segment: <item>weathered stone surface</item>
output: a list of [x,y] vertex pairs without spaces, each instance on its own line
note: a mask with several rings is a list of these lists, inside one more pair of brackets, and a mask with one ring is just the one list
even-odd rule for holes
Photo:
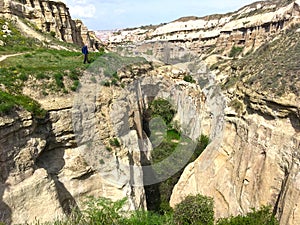
[[[109,42],[112,48],[116,45],[128,42],[137,45],[133,51],[143,52],[152,51],[152,55],[162,55],[161,49],[165,47],[165,43],[169,42],[176,43],[176,45],[201,55],[204,57],[212,53],[228,56],[233,46],[243,48],[243,54],[256,49],[271,39],[273,34],[278,34],[283,30],[288,28],[299,21],[300,10],[299,9],[299,1],[293,1],[288,4],[280,5],[281,1],[274,3],[271,1],[264,1],[251,4],[242,8],[236,12],[223,15],[213,15],[201,18],[184,18],[159,26],[142,29],[141,28],[125,30],[121,30],[110,37]],[[177,54],[173,48],[174,54]]]
[[[186,168],[179,182],[175,187],[171,199],[171,206],[175,205],[183,200],[186,195],[199,193],[213,197],[215,201],[216,218],[247,213],[252,207],[257,208],[263,205],[272,205],[281,224],[290,224],[295,225],[300,223],[299,204],[299,167],[300,135],[299,96],[287,92],[281,97],[276,97],[271,93],[255,90],[255,87],[239,85],[237,91],[235,87],[226,91],[227,97],[211,98],[217,93],[223,92],[216,88],[206,89],[200,83],[204,96],[200,114],[195,113],[186,105],[179,112],[190,112],[187,114],[183,113],[182,117],[188,116],[196,119],[199,126],[200,133],[209,134],[212,141],[203,154]],[[242,55],[250,51],[254,51],[265,43],[277,39],[276,35],[281,34],[295,25],[299,24],[299,9],[300,1],[292,1],[260,2],[244,7],[236,12],[219,16],[212,16],[201,18],[188,18],[144,30],[136,29],[120,31],[110,37],[110,47],[114,49],[115,45],[121,44],[133,53],[142,53],[146,56],[151,55],[169,64],[177,63],[187,53],[196,53],[196,57],[204,58],[211,66],[221,60],[230,60],[229,54],[233,46],[239,47],[243,49]],[[227,74],[220,70],[216,79],[211,79],[210,85],[217,81],[226,78]],[[167,68],[161,73],[156,73],[162,76],[171,72]],[[231,100],[236,100],[237,106],[228,107]],[[167,90],[169,88],[157,85],[162,89]],[[126,40],[132,43],[126,46]],[[203,98],[198,95],[191,98]],[[124,74],[125,78],[132,74]],[[194,54],[190,54],[189,57],[193,58]]]
[[[253,109],[253,112],[250,110],[240,118],[239,116],[234,117],[226,116],[222,133],[222,138],[214,140],[197,160],[186,168],[179,182],[175,187],[171,199],[171,205],[173,206],[183,200],[186,195],[199,193],[213,197],[215,201],[215,212],[217,218],[246,213],[252,208],[257,208],[263,205],[270,205],[274,207],[281,224],[299,224],[298,204],[299,200],[299,152],[300,148],[299,123],[299,119],[289,107],[286,107],[286,112],[279,116],[274,117],[273,111],[264,103],[264,108],[254,106],[255,104],[246,106]],[[261,104],[257,102],[257,106]],[[261,113],[253,113],[258,111]]]
[[[16,20],[19,17],[27,19],[32,23],[40,30],[46,33],[50,33],[60,40],[71,43],[74,43],[81,46],[85,43],[89,44],[91,47],[94,46],[96,40],[99,41],[93,34],[90,36],[89,31],[85,25],[79,20],[74,20],[72,19],[68,8],[64,2],[57,0],[43,1],[45,0],[29,0],[19,1],[9,0],[5,0],[0,3],[0,15]],[[42,35],[31,28],[30,28],[20,20],[18,20],[17,24],[21,30],[28,35],[39,39],[44,41],[45,37],[40,36]]]
[[3,195],[3,199],[10,208],[11,212],[10,219],[7,219],[8,222],[10,220],[14,223],[20,223],[33,222],[37,220],[37,219],[41,222],[51,221],[54,217],[59,218],[64,215],[63,209],[61,205],[59,196],[56,185],[49,175],[46,170],[42,169],[37,169],[31,176],[24,180],[19,182],[15,180],[14,176],[10,176],[6,182],[7,187]]
[[[125,197],[129,199],[127,209],[147,208],[143,186],[152,180],[145,179],[145,169],[141,167],[143,160],[149,160],[153,146],[143,129],[143,111],[154,98],[164,98],[170,100],[177,112],[174,120],[183,133],[194,140],[202,134],[210,136],[211,142],[203,154],[186,168],[174,190],[171,199],[172,206],[180,202],[186,195],[199,193],[213,197],[215,201],[215,214],[217,218],[247,212],[253,207],[270,204],[282,224],[299,225],[300,212],[298,203],[300,194],[299,151],[300,147],[299,96],[279,99],[270,98],[267,93],[260,93],[248,87],[239,86],[239,90],[229,90],[224,94],[218,83],[222,74],[217,77],[208,71],[205,64],[198,61],[194,54],[186,55],[187,51],[183,47],[204,55],[208,47],[224,48],[221,56],[211,57],[206,60],[212,64],[225,56],[233,45],[239,45],[241,39],[246,51],[261,45],[269,34],[279,32],[297,21],[299,9],[299,0],[284,7],[255,4],[255,8],[271,11],[260,16],[271,26],[265,30],[265,25],[258,15],[242,17],[252,12],[253,7],[246,7],[234,14],[214,20],[204,18],[186,22],[178,21],[154,30],[157,36],[152,36],[148,32],[148,37],[158,40],[162,37],[178,43],[179,47],[160,42],[148,43],[130,47],[135,51],[145,52],[150,46],[155,57],[176,66],[157,64],[134,65],[118,70],[118,76],[125,87],[106,87],[99,85],[103,79],[99,76],[94,77],[87,71],[81,81],[81,86],[76,95],[63,99],[58,96],[51,101],[44,99],[41,103],[50,113],[44,120],[36,120],[28,113],[18,111],[9,116],[2,116],[0,122],[0,219],[8,223],[32,222],[36,218],[42,221],[54,220],[56,216],[64,216],[74,207],[81,207],[86,195],[109,197],[115,200]],[[182,81],[185,75],[191,75],[196,82],[195,84]],[[241,105],[238,109],[228,106],[233,99],[238,100]],[[8,0],[0,4],[1,9],[8,9]],[[204,35],[195,40],[193,35],[198,32]],[[22,11],[25,5],[14,3]],[[137,36],[138,41],[144,41],[143,37]]]

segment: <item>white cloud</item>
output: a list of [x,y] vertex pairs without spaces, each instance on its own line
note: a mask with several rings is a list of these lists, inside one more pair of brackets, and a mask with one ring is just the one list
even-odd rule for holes
[[96,14],[96,9],[95,5],[91,4],[86,4],[88,5],[76,5],[70,6],[70,10],[72,17],[85,18],[94,18]]

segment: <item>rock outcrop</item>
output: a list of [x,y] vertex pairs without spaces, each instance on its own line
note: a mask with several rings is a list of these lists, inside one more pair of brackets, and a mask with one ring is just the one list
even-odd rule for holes
[[[182,81],[185,70],[172,67],[161,67],[157,69],[147,63],[132,68],[119,70],[120,81],[126,83],[126,88],[101,86],[99,81],[106,78],[99,74],[93,75],[94,67],[86,72],[81,81],[81,87],[76,95],[65,100],[63,105],[55,104],[59,99],[41,102],[44,108],[48,109],[49,113],[45,119],[36,119],[29,113],[18,111],[11,115],[1,117],[0,134],[1,161],[0,218],[8,224],[38,221],[51,221],[69,214],[72,208],[82,207],[85,197],[89,195],[107,197],[116,200],[124,197],[128,198],[127,210],[147,208],[144,190],[145,178],[143,174],[149,172],[149,167],[142,168],[143,160],[148,157],[153,146],[143,129],[143,111],[141,107],[146,107],[151,100],[158,97],[169,98],[178,111],[177,119],[184,132],[195,139],[200,135],[200,118],[212,116],[201,112],[203,91],[196,85]],[[150,185],[157,180],[153,177],[149,177],[147,181]],[[191,122],[199,124],[193,127],[188,126]],[[210,130],[210,123],[202,126]],[[93,82],[92,76],[98,82]]]
[[[0,116],[0,218],[9,224],[39,221],[49,221],[68,215],[73,208],[82,208],[85,195],[109,197],[115,200],[128,197],[127,210],[146,208],[145,186],[164,180],[178,171],[166,170],[166,175],[161,177],[147,177],[152,171],[142,163],[149,160],[153,144],[145,131],[145,122],[143,112],[154,98],[168,99],[176,110],[175,120],[182,134],[195,141],[201,134],[209,135],[211,142],[200,157],[186,167],[172,193],[170,204],[174,206],[190,194],[202,194],[214,197],[216,218],[246,213],[263,205],[271,205],[274,213],[282,225],[300,225],[300,113],[298,56],[290,57],[288,53],[299,52],[299,1],[255,3],[231,14],[201,18],[183,19],[148,30],[121,31],[121,35],[112,40],[111,48],[128,41],[133,41],[125,49],[153,60],[158,58],[168,64],[146,63],[122,67],[118,70],[117,79],[107,85],[99,85],[112,78],[103,76],[104,70],[96,62],[86,71],[81,79],[81,85],[76,94],[52,99],[38,99],[44,108],[48,110],[47,118],[39,119],[20,109],[8,116]],[[259,49],[265,52],[269,48],[278,53],[281,58],[289,58],[287,66],[280,66],[284,61],[278,62],[276,58],[270,58],[272,68],[283,68],[282,74],[273,74],[274,70],[259,72],[266,64],[257,55],[259,62],[245,58],[246,62],[235,60],[235,65],[228,56],[233,46],[241,48],[244,54]],[[27,11],[37,0],[23,3],[4,1],[0,6],[1,11],[11,15],[21,13],[36,18]],[[186,163],[194,146],[182,140],[179,158]],[[59,12],[62,3],[54,1],[38,2],[43,15],[48,13],[40,6],[52,3]],[[271,82],[277,82],[276,87],[287,86],[280,95],[270,91]],[[218,62],[218,68],[212,74],[201,57],[208,62]],[[65,31],[65,40],[73,40],[71,29]],[[87,30],[79,20],[75,30]],[[183,81],[186,76],[191,76],[195,83]],[[50,22],[50,31],[56,32],[57,27]],[[292,29],[290,37],[287,29]],[[269,45],[261,46],[270,40]],[[40,22],[41,28],[45,22]]]
[[[19,111],[9,116],[1,117],[0,140],[1,159],[0,220],[8,224],[32,223],[37,220],[41,222],[50,221],[67,216],[73,208],[81,207],[87,196],[92,195],[96,197],[108,197],[114,200],[128,197],[127,211],[146,207],[143,191],[143,187],[132,188],[131,179],[127,172],[123,172],[122,168],[118,169],[118,160],[132,163],[139,167],[138,154],[134,160],[123,146],[113,147],[109,149],[117,149],[118,155],[111,155],[110,167],[105,166],[106,175],[101,170],[106,159],[97,154],[99,150],[91,143],[81,143],[77,136],[79,132],[75,127],[80,126],[86,129],[90,128],[91,122],[97,114],[89,111],[89,120],[80,119],[76,117],[78,110],[75,103],[74,108],[65,106],[61,108],[55,104],[55,109],[48,105],[49,113],[45,119],[35,119],[28,113]],[[102,111],[97,113],[107,122],[99,125],[101,129],[105,129],[103,133],[96,129],[89,132],[94,135],[100,135],[101,140],[109,146],[109,141],[115,132],[106,126],[110,123],[108,103],[113,99],[110,92],[97,101],[97,105],[87,105],[88,108],[99,107]],[[131,148],[138,148],[138,139],[131,133],[127,133]],[[103,118],[104,108],[108,110],[107,118]],[[103,144],[101,149],[104,153],[108,151]],[[114,111],[123,114],[127,112]]]
[[[283,60],[299,53],[297,42],[299,29],[299,1],[265,1],[252,4],[241,9],[236,12],[224,15],[214,15],[202,18],[184,18],[173,22],[148,29],[141,28],[121,31],[111,37],[111,47],[121,44],[126,49],[134,53],[141,52],[146,56],[157,58],[169,64],[177,63],[184,58],[188,58],[192,60],[195,55],[203,59],[211,65],[216,65],[216,83],[223,85],[224,90],[220,91],[225,96],[216,99],[209,98],[211,92],[207,90],[206,95],[207,101],[201,108],[209,115],[215,115],[218,126],[211,126],[215,123],[208,117],[194,116],[202,119],[194,125],[202,124],[199,129],[200,133],[210,134],[211,142],[203,154],[186,168],[173,192],[170,203],[174,206],[183,200],[187,195],[200,193],[214,198],[216,218],[248,213],[252,208],[258,208],[264,205],[270,205],[281,224],[295,225],[300,223],[300,212],[298,203],[300,199],[299,179],[300,169],[300,160],[299,156],[300,144],[299,87],[297,59]],[[238,66],[227,63],[234,48],[238,49],[241,57],[261,49],[252,61],[245,59],[244,66]],[[205,89],[202,83],[209,73],[205,73],[197,79],[200,86]],[[191,73],[195,76],[200,74],[195,68]],[[236,78],[237,85],[229,84]],[[284,80],[277,82],[276,76],[280,77]],[[209,129],[204,129],[203,124],[208,124]],[[268,58],[268,51],[275,56]],[[225,61],[224,66],[218,66]],[[265,55],[258,56],[265,51]]]
[[[89,32],[86,26],[79,20],[74,20],[72,19],[68,8],[64,2],[57,0],[25,0],[19,1],[9,0],[5,0],[0,3],[0,15],[1,15],[7,18],[23,18],[33,23],[36,28],[42,32],[49,33],[53,36],[63,41],[76,44],[81,46],[85,43],[89,43],[92,47],[92,42],[95,37],[90,37]],[[27,33],[30,35],[30,32],[24,32]]]
[[[201,156],[193,163],[188,166],[183,173],[179,182],[175,187],[171,199],[171,205],[173,206],[183,200],[186,195],[199,193],[213,197],[215,201],[215,209],[216,217],[227,217],[231,215],[243,214],[250,211],[251,208],[258,208],[264,205],[269,205],[274,206],[274,211],[280,220],[280,224],[285,224],[294,225],[299,224],[300,218],[298,203],[300,199],[300,191],[299,186],[300,178],[299,155],[300,145],[299,108],[296,106],[283,105],[277,102],[263,102],[264,97],[243,93],[241,102],[241,106],[245,111],[242,117],[232,114],[232,110],[226,109],[225,119],[220,138],[213,140]],[[282,115],[278,110],[280,107]]]
[[200,18],[190,17],[184,18],[165,24],[148,28],[141,28],[121,30],[110,37],[110,43],[112,48],[116,45],[128,43],[136,44],[140,52],[146,52],[151,50],[155,56],[161,53],[161,45],[157,46],[157,42],[169,42],[176,43],[176,45],[194,52],[204,57],[210,54],[219,54],[225,56],[229,56],[232,47],[241,47],[244,54],[250,51],[255,50],[263,44],[271,40],[272,35],[276,34],[300,21],[300,17],[299,1],[286,1],[283,5],[283,1],[262,1],[246,6],[235,12],[222,15],[212,15]]

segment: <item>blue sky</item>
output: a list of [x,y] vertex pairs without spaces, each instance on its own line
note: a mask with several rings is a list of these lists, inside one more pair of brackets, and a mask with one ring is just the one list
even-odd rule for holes
[[140,25],[158,24],[172,21],[184,16],[203,16],[218,13],[225,13],[237,10],[239,8],[255,1],[253,0],[212,0],[208,1],[194,0],[153,0],[149,1],[145,0],[96,0],[62,0],[70,8],[70,12],[73,19],[81,19],[90,30],[106,30],[142,26]]

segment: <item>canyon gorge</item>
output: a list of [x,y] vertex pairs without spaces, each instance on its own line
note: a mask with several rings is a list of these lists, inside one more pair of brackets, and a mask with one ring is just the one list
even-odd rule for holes
[[[0,220],[8,224],[14,224],[52,221],[68,215],[74,207],[81,209],[86,196],[106,197],[117,200],[127,197],[126,210],[149,209],[145,187],[163,181],[182,169],[182,173],[172,192],[169,203],[172,208],[189,195],[200,194],[214,198],[215,219],[248,213],[253,208],[269,205],[281,225],[300,225],[300,70],[299,66],[300,52],[300,0],[292,1],[261,1],[244,7],[232,13],[202,17],[185,17],[169,23],[122,30],[111,34],[106,47],[107,51],[116,52],[124,57],[133,56],[140,58],[135,62],[120,62],[109,55],[104,56],[104,62],[95,60],[81,75],[79,88],[72,94],[41,96],[29,84],[21,91],[38,102],[48,113],[40,119],[20,107],[9,114],[0,114]],[[82,22],[71,19],[66,5],[59,1],[6,1],[0,2],[0,12],[7,18],[15,20],[30,20],[43,32],[54,32],[57,39],[80,45],[87,42],[93,45],[97,32],[89,32]],[[147,121],[146,112],[154,99],[167,99],[176,113],[171,122],[190,143],[181,138],[174,154],[159,165],[166,172],[159,176],[150,176],[154,169],[144,162],[151,160],[151,152],[156,144],[146,130],[150,127],[153,135],[164,131],[165,124],[160,121],[158,127],[154,119]],[[194,161],[186,165],[196,147],[193,143],[202,135],[209,137],[210,142],[201,155]],[[107,68],[117,71],[111,78],[106,73]],[[168,168],[172,161],[176,162],[176,167]],[[109,81],[112,85],[105,85],[104,81]]]

